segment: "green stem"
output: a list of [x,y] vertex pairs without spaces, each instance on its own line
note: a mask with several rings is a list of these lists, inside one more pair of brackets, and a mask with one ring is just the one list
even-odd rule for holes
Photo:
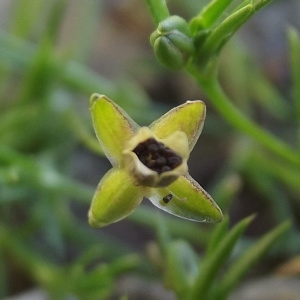
[[150,13],[156,26],[162,21],[170,16],[170,14],[165,0],[146,0]]
[[271,133],[264,130],[235,107],[226,95],[220,85],[216,77],[215,73],[212,73],[207,76],[203,76],[200,72],[194,65],[190,64],[186,69],[195,79],[210,99],[216,110],[234,127],[247,134],[268,149],[290,162],[300,167],[300,155],[292,148],[280,140]]

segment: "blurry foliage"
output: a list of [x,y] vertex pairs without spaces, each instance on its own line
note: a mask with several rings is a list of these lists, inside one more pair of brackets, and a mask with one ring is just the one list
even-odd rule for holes
[[[59,43],[60,28],[69,5],[67,1],[14,1],[9,7],[10,16],[5,29],[0,32],[1,61],[0,155],[0,238],[1,260],[0,276],[3,280],[0,291],[0,298],[15,289],[11,284],[16,276],[9,271],[14,266],[23,271],[28,281],[42,286],[57,300],[73,294],[82,299],[95,299],[105,298],[112,291],[116,276],[136,267],[138,260],[122,245],[116,246],[112,240],[102,243],[88,260],[89,268],[80,258],[72,259],[71,264],[61,262],[66,260],[72,247],[76,248],[73,255],[88,255],[102,236],[95,236],[73,213],[70,205],[72,200],[89,203],[94,189],[70,178],[70,165],[76,145],[81,142],[92,150],[102,154],[97,142],[91,131],[91,123],[88,118],[88,102],[83,102],[95,91],[99,89],[108,94],[116,96],[119,101],[134,110],[133,114],[138,115],[146,109],[151,113],[150,102],[140,88],[133,82],[124,80],[119,85],[110,82],[80,64],[79,59],[83,59],[86,46],[90,41],[83,41],[89,34],[82,29],[91,30],[101,11],[100,1],[91,1],[83,6],[77,24],[79,37],[71,41],[70,49],[61,47]],[[102,241],[108,238],[103,236]]]
[[[210,240],[208,244],[206,254],[199,258],[189,244],[182,240],[171,241],[168,233],[164,233],[160,241],[162,256],[160,269],[161,268],[165,285],[175,291],[179,299],[186,299],[190,300],[203,299],[211,300],[220,299],[226,299],[235,286],[240,282],[244,275],[258,260],[262,258],[278,238],[282,236],[290,226],[289,222],[285,222],[262,237],[250,246],[246,248],[239,254],[237,258],[230,258],[231,254],[239,239],[253,218],[253,215],[242,220],[230,230],[228,228],[229,225],[228,218],[216,226],[212,233]],[[165,231],[160,224],[158,227],[158,233]]]
[[[259,112],[272,120],[271,128],[279,138],[274,142],[259,124],[254,128],[237,121],[240,117],[235,110],[231,113],[227,97],[207,85],[205,75],[200,78],[192,67],[185,68],[194,77],[207,96],[207,102],[216,108],[223,118],[207,118],[206,130],[216,142],[229,128],[224,128],[224,119],[240,131],[230,130],[230,154],[211,180],[209,190],[224,212],[229,214],[234,211],[235,199],[243,196],[244,188],[251,187],[252,192],[267,203],[273,225],[278,227],[258,238],[241,237],[251,218],[242,220],[229,230],[228,219],[214,227],[203,226],[166,216],[158,219],[156,210],[142,206],[130,217],[131,221],[158,234],[148,259],[141,260],[125,245],[99,231],[95,232],[76,216],[71,208],[73,201],[83,204],[87,211],[95,189],[71,177],[71,161],[78,144],[98,154],[103,155],[93,134],[88,109],[88,99],[93,92],[100,92],[115,100],[137,121],[143,124],[156,118],[160,106],[153,104],[141,86],[127,76],[111,81],[85,65],[92,39],[100,39],[95,29],[103,14],[103,2],[95,0],[74,3],[64,0],[35,1],[31,0],[14,0],[8,7],[6,25],[0,32],[0,279],[0,299],[17,290],[12,283],[20,273],[31,285],[43,287],[54,299],[66,299],[69,295],[81,299],[107,299],[115,287],[117,276],[131,270],[157,278],[161,275],[167,287],[173,289],[181,298],[196,299],[200,295],[207,295],[207,299],[223,299],[242,278],[247,269],[263,255],[288,228],[287,219],[292,223],[291,229],[283,238],[284,242],[272,248],[272,255],[287,257],[299,252],[299,224],[300,168],[299,142],[300,138],[300,38],[295,28],[288,31],[290,68],[292,83],[287,99],[270,81],[236,40],[226,45],[219,60],[219,77],[234,105],[250,120]],[[234,1],[225,14],[209,15],[211,29],[215,30],[223,20],[241,6],[261,1]],[[62,42],[61,28],[71,6],[78,13],[72,34]],[[209,65],[198,60],[198,66],[211,77]],[[194,1],[192,7],[199,10],[205,3]],[[195,12],[181,1],[187,15]],[[157,17],[157,22],[169,12],[163,5],[162,15]],[[200,247],[207,250],[203,256],[195,252]],[[149,267],[151,261],[158,267],[158,273]],[[219,275],[226,268],[228,277]],[[219,16],[217,23],[210,21]],[[157,72],[168,72],[158,68]]]

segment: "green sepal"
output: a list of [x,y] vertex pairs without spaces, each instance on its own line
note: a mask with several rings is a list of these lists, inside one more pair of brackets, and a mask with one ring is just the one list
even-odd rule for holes
[[162,139],[170,135],[176,131],[182,131],[186,133],[188,139],[189,145],[190,150],[192,150],[196,143],[202,131],[206,114],[206,107],[204,103],[200,100],[196,100],[194,101],[188,101],[185,103],[172,109],[151,124],[149,127],[154,133],[158,138]]
[[176,15],[172,15],[174,16],[171,16],[159,23],[157,30],[157,32],[162,33],[160,34],[165,34],[176,31],[179,32],[180,32],[188,36],[192,36],[190,34],[189,27],[188,23],[181,17]]
[[185,65],[187,56],[178,49],[172,42],[168,37],[163,36],[157,38],[154,44],[154,51],[157,58],[160,63],[169,68],[173,70],[179,70]]
[[113,165],[114,166],[119,165],[122,157],[122,153],[128,140],[134,135],[139,127],[123,109],[104,95],[93,94],[90,99],[90,110],[96,135],[105,154]]
[[113,168],[101,179],[93,198],[89,213],[89,224],[93,227],[102,227],[118,221],[126,217],[141,203],[143,196],[147,194],[147,188],[133,185],[131,178],[125,170]]
[[[166,188],[158,188],[154,190],[152,195],[149,198],[152,203],[159,208],[169,213],[179,217],[193,221],[202,222],[208,222],[210,223],[222,221],[223,216],[221,211],[217,205],[211,197],[189,174],[180,177]],[[164,197],[170,194],[172,195],[171,199],[167,204],[164,200]]]

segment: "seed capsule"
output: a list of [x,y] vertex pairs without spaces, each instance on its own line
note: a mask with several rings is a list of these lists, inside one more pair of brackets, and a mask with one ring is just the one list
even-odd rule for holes
[[176,131],[167,136],[162,139],[158,138],[148,127],[142,127],[128,142],[126,149],[122,151],[123,159],[122,163],[132,177],[133,183],[138,186],[139,185],[149,187],[165,187],[169,185],[182,175],[186,173],[188,169],[187,165],[187,161],[189,150],[187,136],[184,132]]
[[165,172],[170,171],[174,169],[182,163],[182,158],[178,155],[171,149],[167,147],[162,143],[157,141],[153,138],[151,138],[137,145],[132,151],[137,155],[139,159],[144,165],[150,169],[155,171],[159,174]]

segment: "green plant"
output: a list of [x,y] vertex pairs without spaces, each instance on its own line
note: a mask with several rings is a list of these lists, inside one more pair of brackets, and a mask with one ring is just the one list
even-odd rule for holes
[[[213,230],[205,255],[200,257],[196,253],[189,244],[182,240],[171,240],[169,235],[164,234],[164,238],[159,240],[161,241],[160,248],[162,252],[161,259],[163,278],[166,285],[170,288],[175,291],[179,299],[186,299],[190,300],[203,299],[226,299],[235,286],[241,281],[244,274],[260,259],[288,229],[290,226],[289,222],[285,222],[262,237],[251,246],[244,250],[244,252],[237,258],[232,259],[232,252],[247,227],[254,217],[252,216],[241,221],[229,230],[228,217]],[[158,226],[158,232],[164,230],[161,222]]]
[[[239,40],[235,38],[237,30],[270,1],[257,0],[235,1],[212,0],[206,5],[199,1],[177,2],[189,17],[171,15],[165,0],[145,0],[156,27],[150,42],[159,61],[167,67],[181,72],[181,76],[194,79],[208,106],[208,115],[200,146],[204,148],[212,139],[213,151],[207,151],[207,158],[214,160],[221,156],[213,175],[206,175],[205,185],[225,216],[225,220],[216,225],[209,226],[170,217],[166,214],[160,215],[157,209],[141,205],[124,221],[135,225],[134,229],[157,234],[147,256],[125,240],[109,235],[106,230],[89,229],[86,215],[95,190],[95,183],[84,183],[74,176],[74,161],[78,161],[78,150],[104,156],[93,133],[87,98],[96,91],[112,99],[140,124],[150,123],[177,103],[160,104],[152,101],[142,86],[140,78],[145,77],[157,82],[174,74],[162,69],[155,63],[142,62],[144,69],[138,76],[126,71],[119,78],[109,79],[88,66],[89,49],[94,42],[102,38],[95,29],[98,21],[105,27],[105,2],[96,0],[75,3],[67,0],[34,1],[30,0],[11,1],[5,26],[0,33],[0,299],[18,291],[13,285],[15,276],[20,276],[28,284],[22,288],[41,287],[54,299],[106,299],[112,294],[119,276],[135,272],[142,278],[160,280],[177,294],[179,299],[225,299],[243,279],[252,264],[264,262],[270,248],[275,256],[291,257],[299,252],[298,234],[300,162],[299,150],[300,90],[300,39],[296,28],[289,28],[288,34],[291,87],[284,94],[272,83]],[[251,238],[245,233],[253,217],[244,218],[245,213],[239,213],[240,222],[229,227],[229,219],[238,197],[246,205],[248,199],[255,203],[260,201],[266,206],[267,216],[253,208],[257,216],[252,222],[263,226],[267,219],[262,238],[258,232]],[[73,23],[74,29],[62,39],[62,30],[71,8],[79,12]],[[273,120],[268,129],[254,119],[257,108]],[[196,147],[193,155],[205,162]],[[285,243],[275,243],[283,238]],[[115,228],[122,231],[122,224]],[[123,33],[116,31],[119,38]],[[218,115],[212,113],[213,107]]]

